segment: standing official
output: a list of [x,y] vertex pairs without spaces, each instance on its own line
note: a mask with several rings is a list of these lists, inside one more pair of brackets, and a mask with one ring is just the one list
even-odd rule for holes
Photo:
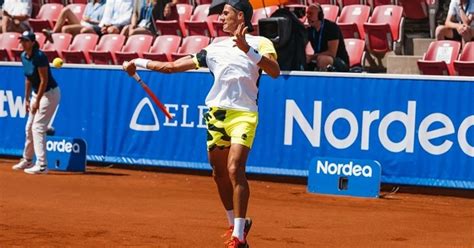
[[[13,166],[14,170],[24,169],[24,172],[31,174],[44,174],[48,172],[46,154],[46,131],[58,104],[60,99],[60,90],[55,80],[52,75],[48,60],[45,54],[40,50],[34,33],[30,31],[26,31],[20,36],[21,44],[24,50],[21,56],[25,78],[25,92],[26,110],[28,113],[28,118],[25,129],[26,133],[26,140],[22,160],[17,164]],[[36,154],[36,163],[31,162]]]

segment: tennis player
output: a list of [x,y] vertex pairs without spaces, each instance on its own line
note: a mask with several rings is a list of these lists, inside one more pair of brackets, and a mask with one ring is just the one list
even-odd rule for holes
[[205,67],[209,68],[214,77],[214,83],[205,101],[209,109],[205,116],[207,124],[207,141],[208,157],[213,170],[213,176],[216,183],[221,200],[226,210],[229,223],[232,233],[227,243],[228,247],[237,248],[248,247],[246,237],[251,225],[251,220],[246,217],[249,195],[249,187],[246,177],[245,168],[249,152],[252,146],[258,121],[258,109],[257,105],[258,83],[262,70],[275,79],[280,73],[280,69],[276,59],[277,55],[272,42],[266,38],[247,34],[253,30],[251,20],[253,13],[253,9],[248,0],[225,0],[221,7],[211,6],[209,14],[220,13],[220,18],[223,22],[223,30],[233,36],[225,40],[211,44],[198,53],[181,58],[173,62],[162,62],[143,59],[136,59],[124,64],[124,68],[130,76],[134,75],[137,67],[145,68],[165,73],[172,73]]

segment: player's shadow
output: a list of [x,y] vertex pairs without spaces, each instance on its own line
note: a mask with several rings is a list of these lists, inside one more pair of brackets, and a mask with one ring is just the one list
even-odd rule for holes
[[94,176],[129,176],[129,174],[123,173],[114,172],[104,171],[100,171],[90,170],[83,172],[67,172],[51,171],[50,169],[50,172],[48,174],[56,176],[67,176],[65,175],[72,176],[77,175],[77,176],[81,175]]

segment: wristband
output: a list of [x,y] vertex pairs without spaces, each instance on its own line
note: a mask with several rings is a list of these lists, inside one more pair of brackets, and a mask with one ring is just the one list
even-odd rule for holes
[[134,60],[133,59],[133,63],[138,67],[139,67],[147,69],[147,65],[149,61],[150,62],[152,60],[139,58]]
[[250,47],[249,51],[246,53],[249,58],[253,63],[258,64],[261,60],[263,56],[259,54],[256,50],[251,47]]

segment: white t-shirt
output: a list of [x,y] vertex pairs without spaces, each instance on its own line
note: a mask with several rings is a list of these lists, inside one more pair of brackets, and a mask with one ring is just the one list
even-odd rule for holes
[[26,15],[31,16],[32,8],[32,1],[30,0],[5,0],[2,9],[6,11],[11,15],[14,16],[21,16]]
[[[451,0],[448,11],[448,15],[451,15],[455,17],[457,22],[462,23],[462,20],[459,14],[461,6],[461,4],[460,0]],[[468,0],[469,4],[467,2],[464,4],[462,4],[462,7],[465,11],[467,16],[474,13],[470,13],[471,9],[474,8],[470,5],[474,5],[474,1],[472,0]],[[474,27],[474,22],[472,22],[470,27]]]
[[[211,44],[204,49],[206,52],[206,62],[207,66],[214,76],[214,83],[206,98],[205,102],[208,107],[218,107],[226,109],[233,109],[257,112],[258,81],[261,73],[259,66],[251,61],[244,52],[234,45],[233,36],[219,42]],[[249,45],[261,54],[272,54],[276,59],[276,52],[271,41],[264,37],[246,34],[246,40]]]

